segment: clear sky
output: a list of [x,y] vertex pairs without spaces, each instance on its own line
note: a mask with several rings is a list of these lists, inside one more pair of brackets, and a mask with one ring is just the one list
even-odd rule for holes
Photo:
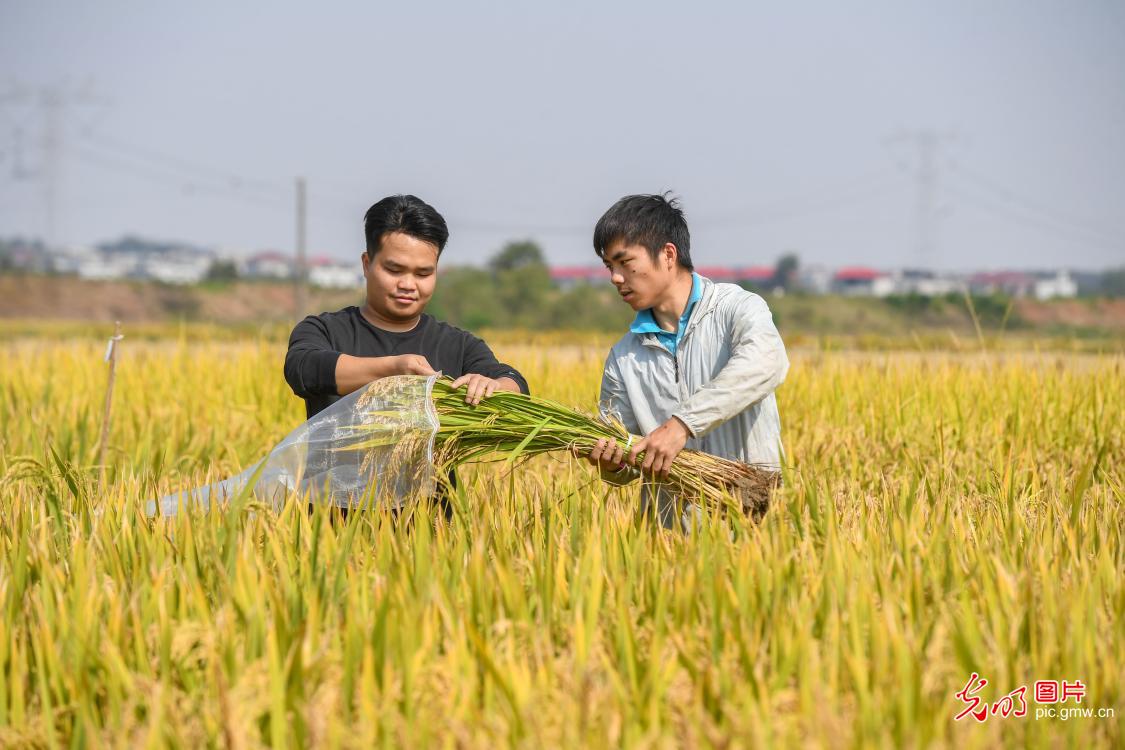
[[[784,251],[796,251],[804,263],[930,266],[949,269],[1068,266],[1094,268],[1125,264],[1125,4],[1118,2],[795,2],[339,3],[0,0],[0,236],[46,233],[49,185],[55,185],[55,236],[61,241],[87,244],[131,233],[244,251],[294,248],[293,177],[309,179],[309,253],[348,257],[361,252],[364,208],[388,193],[413,191],[446,215],[452,234],[444,262],[479,263],[509,238],[539,240],[553,265],[595,264],[589,237],[598,216],[622,194],[672,189],[683,197],[698,264],[770,264]],[[909,134],[936,132],[931,203],[933,249],[921,250],[917,240],[920,150]],[[45,86],[64,95],[52,118],[41,104]]]

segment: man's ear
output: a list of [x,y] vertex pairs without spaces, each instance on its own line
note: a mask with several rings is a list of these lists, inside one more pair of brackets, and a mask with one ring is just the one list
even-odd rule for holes
[[676,267],[678,260],[678,248],[672,243],[666,243],[662,249],[662,258],[668,270],[672,270]]
[[365,250],[361,255],[361,266],[363,270],[364,275],[367,275],[369,265],[371,261],[370,257]]

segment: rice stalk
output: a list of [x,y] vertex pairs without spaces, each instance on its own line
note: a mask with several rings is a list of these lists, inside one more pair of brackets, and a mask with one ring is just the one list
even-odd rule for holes
[[[630,435],[619,421],[600,419],[550,400],[506,391],[497,392],[477,405],[466,404],[463,389],[452,389],[450,380],[443,378],[433,384],[433,401],[440,421],[435,440],[435,460],[443,466],[452,467],[471,462],[503,460],[506,465],[520,463],[540,454],[563,451],[590,454],[599,439],[610,439],[625,450],[640,437]],[[689,449],[681,452],[672,464],[668,478],[660,482],[685,499],[699,499],[707,508],[728,509],[733,499],[741,511],[759,517],[767,510],[771,491],[778,484],[779,474],[768,469]],[[638,465],[643,462],[644,452],[637,456]]]

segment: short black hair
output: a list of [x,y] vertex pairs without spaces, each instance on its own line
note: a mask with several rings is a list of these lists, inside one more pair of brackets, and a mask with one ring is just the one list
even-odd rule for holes
[[437,247],[439,256],[448,240],[449,232],[444,218],[431,206],[414,195],[394,195],[381,199],[366,211],[364,223],[366,242],[366,252],[369,258],[374,256],[379,250],[383,236],[389,232],[399,232],[431,244]]
[[678,199],[669,192],[661,194],[643,194],[626,196],[617,201],[598,221],[594,231],[593,244],[595,252],[603,259],[608,247],[621,240],[627,245],[639,244],[645,247],[654,261],[667,242],[677,247],[677,260],[679,265],[689,271],[694,269],[690,254],[690,232]]

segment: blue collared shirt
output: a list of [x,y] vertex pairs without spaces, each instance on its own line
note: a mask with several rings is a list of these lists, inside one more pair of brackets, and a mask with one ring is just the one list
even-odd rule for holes
[[687,324],[695,306],[702,296],[702,283],[698,274],[692,273],[692,288],[684,311],[680,318],[676,332],[664,331],[657,323],[650,308],[639,311],[630,327],[630,331],[635,334],[654,333],[658,340],[668,351],[674,355],[686,329]]

